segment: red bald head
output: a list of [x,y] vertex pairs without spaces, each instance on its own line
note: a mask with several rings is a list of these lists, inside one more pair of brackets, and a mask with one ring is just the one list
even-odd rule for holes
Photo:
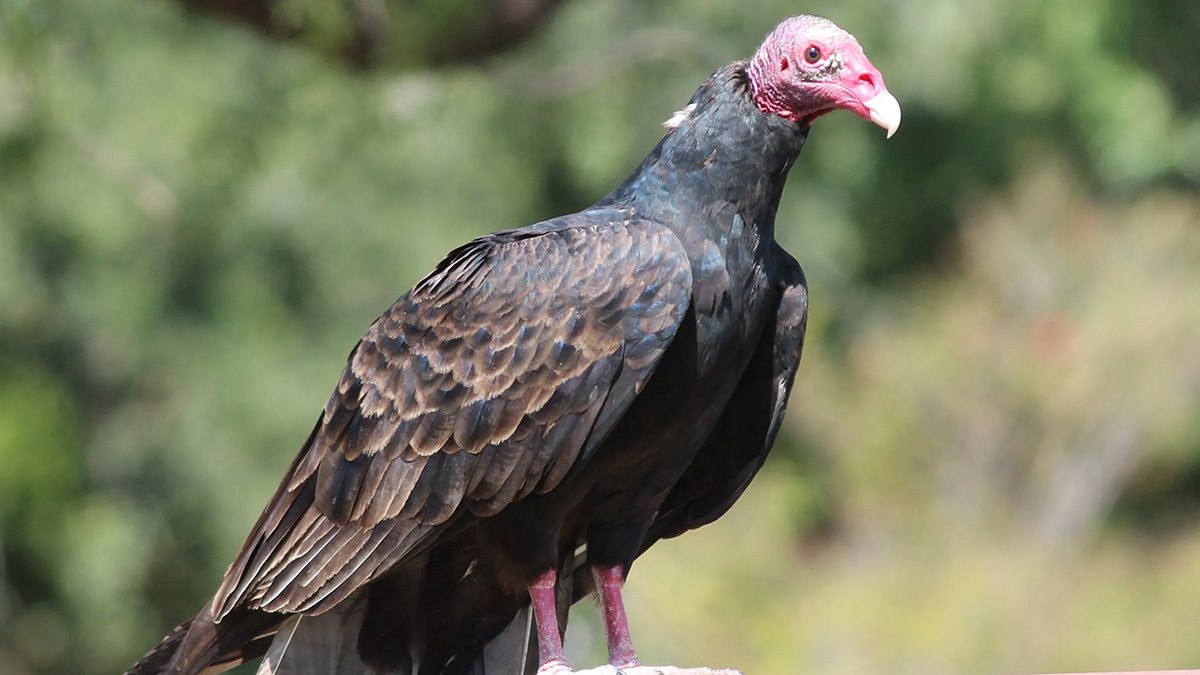
[[887,129],[889,138],[900,123],[900,108],[894,97],[887,91],[880,73],[869,61],[855,38],[826,19],[813,16],[797,16],[783,22],[767,37],[750,62],[748,70],[755,103],[765,113],[778,115],[806,125],[822,115],[837,109],[846,109]]

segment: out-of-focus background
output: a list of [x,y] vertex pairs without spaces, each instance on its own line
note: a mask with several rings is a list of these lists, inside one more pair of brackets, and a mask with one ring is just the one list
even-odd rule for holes
[[[1200,667],[1200,4],[1192,0],[809,0],[242,0],[2,0],[0,29],[0,673],[118,673],[206,600],[304,438],[361,331],[450,248],[476,235],[576,210],[603,196],[655,144],[664,122],[717,66],[749,55],[778,20],[802,11],[827,15],[857,36],[905,110],[896,138],[844,112],[821,120],[794,172],[779,217],[779,237],[808,270],[812,309],[809,337],[786,427],[770,463],[739,505],[720,523],[657,547],[634,568],[629,598],[637,643],[647,662],[736,666],[753,675],[998,673]],[[579,609],[569,645],[582,664],[603,661],[593,609]]]

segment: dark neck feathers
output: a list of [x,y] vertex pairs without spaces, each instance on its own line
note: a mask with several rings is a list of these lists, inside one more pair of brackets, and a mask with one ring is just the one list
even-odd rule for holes
[[[803,147],[809,129],[776,115],[763,113],[754,103],[745,62],[738,62],[719,69],[695,92],[688,106],[673,122],[678,122],[626,180],[597,207],[622,206],[671,226],[695,227],[698,213],[711,213],[713,205],[734,207],[746,223],[753,223],[760,231],[773,228],[774,215],[788,172]],[[688,223],[677,223],[681,215],[692,220]]]

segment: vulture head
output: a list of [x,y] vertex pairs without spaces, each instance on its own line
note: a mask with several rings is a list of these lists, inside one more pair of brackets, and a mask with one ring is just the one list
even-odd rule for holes
[[750,62],[748,71],[755,104],[766,114],[775,114],[803,125],[811,124],[818,117],[838,109],[848,110],[886,129],[889,139],[900,124],[901,112],[897,100],[887,91],[880,73],[867,58],[856,39],[827,19],[813,16],[796,16],[782,23],[766,38]]

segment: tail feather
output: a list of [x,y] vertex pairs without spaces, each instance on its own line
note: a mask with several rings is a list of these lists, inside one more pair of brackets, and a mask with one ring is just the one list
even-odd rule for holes
[[[180,652],[188,635],[196,629],[195,634],[205,632],[204,626],[211,625],[211,621],[206,623],[204,610],[196,617],[184,622],[171,631],[160,643],[126,671],[125,675],[160,675],[164,673],[191,672],[201,675],[215,675],[262,656],[266,652],[274,633],[271,618],[252,622],[241,621],[243,625],[266,626],[259,635],[246,639],[243,644],[222,649],[218,646],[222,642],[229,644],[229,640],[198,641],[207,647],[196,648],[197,641],[194,634],[189,642],[194,646],[189,649],[198,653],[196,657],[186,660]],[[215,629],[209,629],[209,635],[216,635]],[[239,622],[235,619],[230,626],[236,626]],[[207,663],[199,663],[206,658]]]
[[[534,675],[538,669],[538,646],[536,628],[532,609],[527,603],[516,614],[506,628],[488,642],[473,663],[467,675]],[[560,571],[556,592],[556,601],[560,632],[565,634],[570,606],[594,592],[594,583],[586,558],[586,545],[581,543],[577,548],[574,556]]]
[[125,675],[214,675],[261,656],[266,650],[267,645],[278,626],[285,617],[264,612],[243,609],[230,615],[218,624],[213,621],[210,605],[206,605],[194,618],[176,628],[158,645],[129,670]]
[[187,632],[193,620],[189,619],[175,628],[156,646],[148,652],[145,656],[126,671],[125,675],[157,675],[162,672],[167,664],[174,655]]
[[526,606],[518,612],[509,625],[498,635],[485,645],[482,652],[472,665],[469,675],[523,675],[536,672],[538,653],[533,615],[530,607]]
[[[421,595],[406,599],[402,591],[422,588],[419,579],[396,575],[377,580],[373,587],[363,588],[320,615],[288,615],[236,608],[218,623],[213,621],[210,604],[193,619],[177,627],[125,675],[213,675],[265,655],[256,675],[488,675],[534,675],[539,667],[536,628],[528,600],[507,606],[513,613],[511,620],[488,640],[485,626],[452,622],[447,625],[427,624],[414,635],[402,620],[418,609],[409,603]],[[569,607],[593,591],[592,578],[586,563],[586,548],[581,546],[560,571],[557,595],[560,630],[565,633]],[[370,659],[376,667],[369,667],[360,654],[361,640],[385,640],[392,651],[380,652]],[[486,582],[482,587],[469,587],[460,581],[455,589],[478,601],[477,592],[494,599],[507,596]],[[368,619],[369,600],[379,602],[369,638],[364,638],[364,621]],[[436,629],[432,635],[444,635],[442,643],[429,643],[430,632],[418,637],[424,629]],[[446,614],[445,598],[437,594],[437,611]],[[464,625],[475,626],[464,633],[453,630]],[[497,601],[493,609],[504,607],[503,601]],[[423,612],[436,611],[430,605]],[[435,628],[450,629],[442,634]]]
[[256,675],[366,675],[375,673],[364,664],[358,653],[357,640],[365,612],[365,603],[352,598],[317,616],[294,615],[285,622],[275,637],[258,670]]

